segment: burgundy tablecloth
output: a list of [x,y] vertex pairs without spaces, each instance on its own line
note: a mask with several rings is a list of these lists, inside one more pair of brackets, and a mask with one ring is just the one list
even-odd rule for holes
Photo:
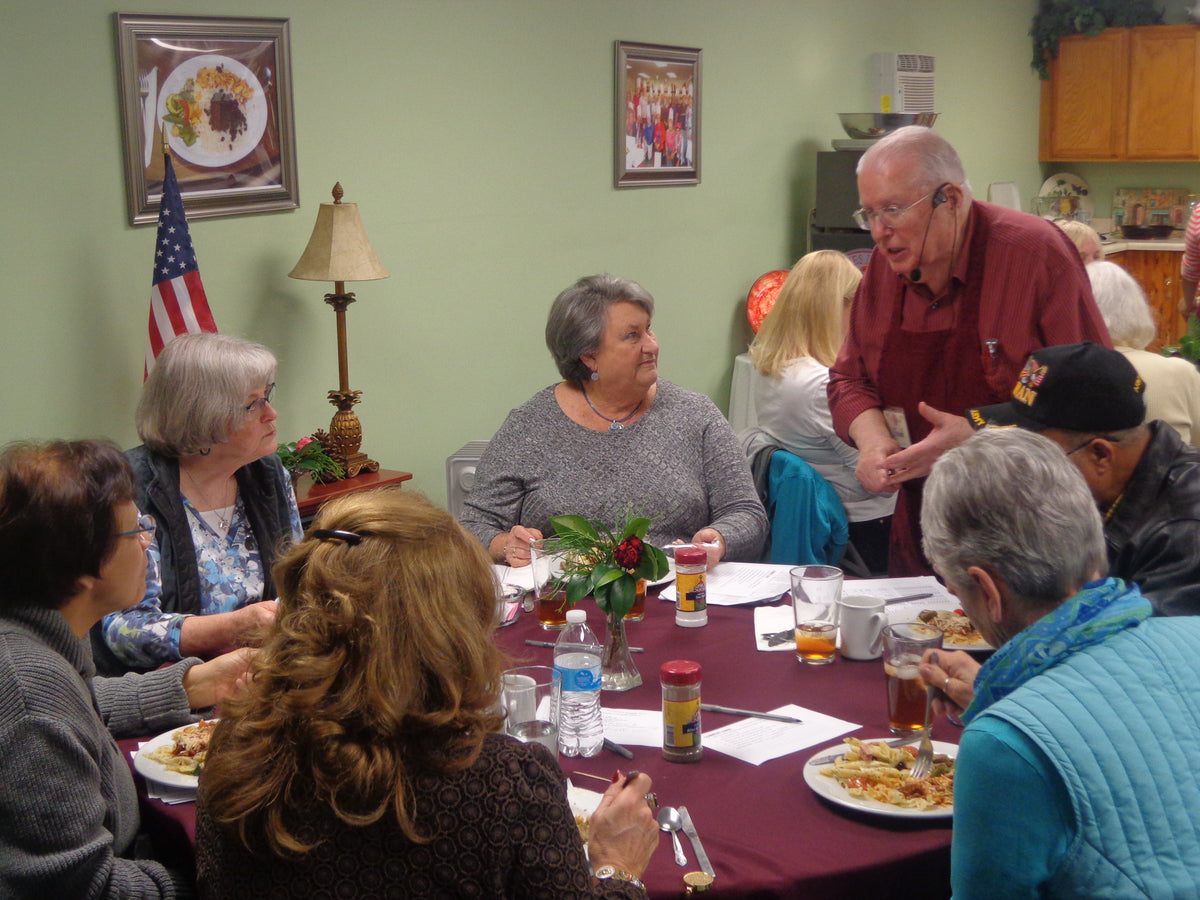
[[[627,761],[607,752],[587,760],[559,757],[564,770],[611,776],[614,768],[643,770],[652,776],[660,804],[687,805],[717,876],[714,886],[722,899],[743,898],[931,898],[949,897],[950,819],[925,822],[880,817],[835,806],[816,796],[803,780],[802,769],[810,751],[793,754],[755,766],[710,750],[695,764],[667,763],[656,748],[631,747],[635,759]],[[651,598],[644,622],[628,624],[630,643],[646,650],[632,656],[643,676],[643,686],[624,693],[604,692],[601,706],[657,710],[662,702],[657,672],[662,661],[681,658],[699,661],[703,667],[702,700],[732,707],[768,710],[790,702],[865,726],[859,736],[876,737],[888,734],[885,683],[881,662],[838,660],[824,667],[799,664],[792,652],[759,652],[754,647],[753,609],[709,607],[709,626],[690,630],[674,625],[674,605]],[[669,841],[664,837],[644,878],[652,898],[679,898],[684,872],[697,869],[689,841],[683,840],[690,866],[675,866]],[[553,650],[525,646],[525,638],[553,639],[554,633],[541,631],[531,613],[498,633],[498,642],[521,663],[550,665]],[[728,715],[703,713],[702,727],[708,731],[738,720]],[[959,731],[944,721],[934,729],[936,739],[957,743]],[[604,620],[592,601],[588,600],[589,623],[602,637]],[[587,779],[574,779],[581,787],[604,787]]]
[[[631,747],[635,759],[625,760],[607,752],[590,759],[559,758],[565,773],[579,771],[610,777],[615,769],[639,769],[650,774],[662,805],[687,805],[716,873],[715,889],[722,900],[781,898],[820,900],[911,898],[933,899],[949,897],[950,820],[919,821],[881,817],[840,808],[817,797],[803,780],[802,770],[808,750],[754,766],[710,750],[698,764],[667,763],[657,748]],[[703,700],[711,703],[765,711],[790,702],[863,725],[860,737],[887,735],[885,686],[881,663],[838,660],[827,666],[801,665],[790,652],[760,652],[754,649],[752,609],[709,607],[709,626],[690,630],[674,626],[673,605],[651,598],[644,622],[629,624],[630,643],[647,651],[633,655],[645,684],[627,693],[604,692],[601,706],[641,709],[661,709],[658,669],[663,660],[682,658],[697,660],[703,666]],[[676,866],[665,834],[644,878],[653,899],[674,900],[683,894],[682,874],[698,869],[689,841],[682,839],[689,866]],[[525,646],[525,638],[553,639],[556,633],[541,631],[532,613],[497,633],[497,643],[513,657],[513,664],[551,664],[552,649]],[[143,798],[143,813],[149,824],[173,830],[172,841],[194,839],[194,805],[169,806]],[[736,721],[734,717],[704,712],[703,725],[706,731]],[[957,743],[959,731],[943,721],[935,726],[936,739]],[[589,623],[602,636],[602,616],[589,599]],[[575,777],[579,786],[603,790],[601,783]]]

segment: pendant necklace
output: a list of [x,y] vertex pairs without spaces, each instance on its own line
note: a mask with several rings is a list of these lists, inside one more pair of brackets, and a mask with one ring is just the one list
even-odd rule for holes
[[593,412],[599,417],[609,422],[608,431],[613,432],[622,431],[626,422],[633,418],[642,407],[644,400],[640,400],[632,412],[625,417],[620,419],[611,418],[599,412],[588,396],[584,386],[582,392],[586,402]]
[[[233,503],[227,506],[210,510],[220,525],[221,530],[227,532],[232,519],[232,509],[236,506],[237,494],[236,484]],[[189,470],[183,469],[184,472],[200,500],[205,505],[210,505],[211,503],[200,489],[198,484]],[[230,515],[227,517],[221,515],[220,509],[226,509],[230,511]]]

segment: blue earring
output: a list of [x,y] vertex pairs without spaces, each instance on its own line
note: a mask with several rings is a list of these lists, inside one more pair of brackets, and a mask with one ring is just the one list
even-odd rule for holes
[[598,371],[593,370],[590,375],[590,380],[595,381],[599,379]]

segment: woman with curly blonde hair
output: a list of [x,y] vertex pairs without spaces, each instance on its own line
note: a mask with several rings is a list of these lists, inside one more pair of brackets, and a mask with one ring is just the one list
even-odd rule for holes
[[854,475],[859,453],[836,436],[826,394],[830,368],[836,359],[848,325],[849,313],[862,273],[845,254],[832,250],[818,250],[805,255],[793,267],[749,350],[755,370],[752,381],[757,426],[779,444],[809,463],[833,486],[847,513],[851,540],[873,572],[885,572],[890,519],[895,503],[894,494],[868,492]]
[[[306,537],[287,552],[273,571],[281,600],[276,628],[266,641],[242,695],[225,703],[203,773],[198,800],[197,859],[202,895],[213,897],[309,897],[316,886],[338,895],[423,897],[640,896],[630,882],[593,881],[569,804],[563,775],[548,750],[501,735],[497,699],[503,657],[492,641],[496,586],[486,552],[448,514],[412,492],[385,489],[343,497],[325,504]],[[659,831],[642,797],[650,788],[648,776],[638,775],[627,784],[613,783],[591,821],[590,861],[636,875],[645,870]]]

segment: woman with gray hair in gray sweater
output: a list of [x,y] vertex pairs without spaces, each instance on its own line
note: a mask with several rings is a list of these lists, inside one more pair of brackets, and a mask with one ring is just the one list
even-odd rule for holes
[[745,457],[728,422],[709,398],[658,378],[658,339],[650,328],[655,300],[638,282],[605,275],[582,278],[555,298],[546,327],[546,343],[564,380],[546,388],[511,413],[483,452],[461,521],[482,542],[496,562],[528,563],[530,541],[547,535],[550,517],[576,513],[613,529],[631,514],[651,518],[648,540],[659,545],[680,539],[709,544],[710,565],[723,558],[756,560],[768,532],[768,519],[753,484]]

